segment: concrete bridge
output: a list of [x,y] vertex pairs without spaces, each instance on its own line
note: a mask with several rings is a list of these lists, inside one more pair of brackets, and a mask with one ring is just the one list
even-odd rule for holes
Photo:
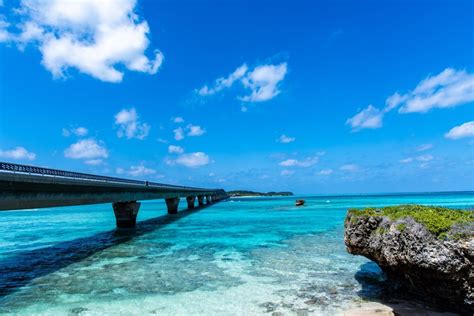
[[140,204],[138,200],[165,199],[167,207],[168,214],[177,214],[180,198],[186,198],[188,208],[193,209],[196,201],[200,207],[229,197],[223,189],[208,189],[173,185],[103,176],[9,163],[0,162],[0,211],[50,207],[95,204],[111,202],[115,213],[117,228],[130,228],[135,226]]

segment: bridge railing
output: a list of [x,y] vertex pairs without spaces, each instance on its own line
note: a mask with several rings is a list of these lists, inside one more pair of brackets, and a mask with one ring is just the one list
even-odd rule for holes
[[32,175],[68,178],[90,181],[97,181],[111,183],[120,183],[159,188],[180,189],[198,191],[209,191],[208,189],[204,189],[192,187],[165,184],[153,182],[136,180],[105,176],[69,171],[26,165],[4,162],[0,162],[0,173],[19,173]]

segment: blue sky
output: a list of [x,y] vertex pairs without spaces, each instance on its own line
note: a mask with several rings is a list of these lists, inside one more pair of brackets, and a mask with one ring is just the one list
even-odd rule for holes
[[474,190],[474,118],[473,1],[218,1],[68,1],[2,0],[0,11],[0,160],[153,181],[230,189],[289,190],[299,193],[350,193],[467,190]]

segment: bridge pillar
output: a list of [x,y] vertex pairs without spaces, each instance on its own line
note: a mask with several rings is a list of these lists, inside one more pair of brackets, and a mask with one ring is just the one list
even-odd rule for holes
[[206,204],[211,204],[212,203],[210,195],[206,195]]
[[201,206],[199,207],[204,206],[204,196],[200,195],[202,196],[198,196],[198,205]]
[[115,202],[111,205],[113,205],[114,212],[116,219],[116,224],[118,228],[131,228],[135,227],[136,223],[136,219],[141,203],[134,201],[129,202]]
[[178,209],[179,201],[180,201],[179,197],[175,197],[177,198],[167,198],[165,199],[167,207],[168,213],[169,214],[176,214],[178,213]]
[[187,197],[186,197],[188,209],[193,209],[195,206],[195,202],[196,196],[189,196]]

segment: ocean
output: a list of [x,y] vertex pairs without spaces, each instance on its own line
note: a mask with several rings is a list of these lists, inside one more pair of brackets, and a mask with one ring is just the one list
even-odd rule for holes
[[[344,220],[348,208],[376,207],[414,203],[468,209],[474,208],[474,192],[454,193],[396,194],[372,195],[233,198],[196,211],[184,211],[186,203],[183,199],[180,204],[181,213],[176,216],[167,216],[164,200],[142,201],[136,230],[116,231],[112,206],[108,204],[5,212],[0,212],[0,314],[31,315],[269,315],[280,312],[286,315],[342,315],[344,310],[362,301],[375,300],[382,291],[378,284],[384,277],[377,265],[362,257],[347,254],[343,240]],[[298,197],[306,200],[305,207],[295,207],[294,202]]]

